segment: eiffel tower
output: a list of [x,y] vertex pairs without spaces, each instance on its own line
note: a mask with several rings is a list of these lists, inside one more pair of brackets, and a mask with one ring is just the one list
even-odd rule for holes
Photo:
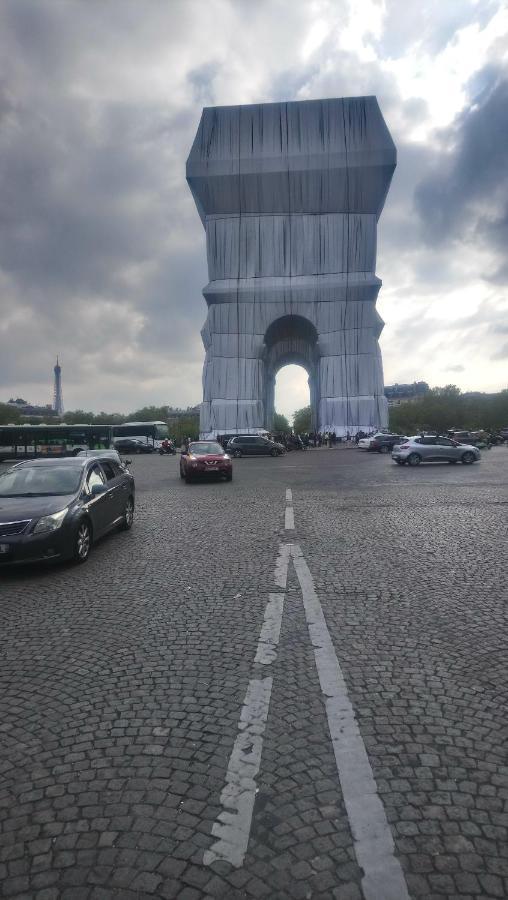
[[61,368],[59,364],[58,356],[57,355],[56,364],[54,367],[54,379],[53,402],[53,408],[58,415],[62,417],[64,411],[61,376]]

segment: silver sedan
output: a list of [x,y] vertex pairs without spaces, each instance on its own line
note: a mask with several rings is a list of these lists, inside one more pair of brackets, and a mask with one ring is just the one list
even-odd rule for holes
[[413,436],[402,444],[393,446],[392,458],[397,464],[402,465],[406,463],[411,466],[416,466],[423,462],[447,462],[451,464],[455,464],[460,461],[464,464],[472,464],[481,458],[480,450],[474,446],[466,444],[461,444],[446,437],[432,435]]

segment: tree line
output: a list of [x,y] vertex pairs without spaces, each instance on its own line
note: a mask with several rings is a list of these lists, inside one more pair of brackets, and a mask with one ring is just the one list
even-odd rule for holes
[[[463,393],[455,384],[442,387],[436,387],[414,400],[404,402],[397,406],[391,407],[389,411],[389,428],[394,433],[411,435],[423,431],[431,431],[444,432],[450,429],[474,431],[485,430],[493,433],[508,427],[508,388],[493,394],[479,393]],[[294,412],[292,428],[296,433],[308,433],[311,429],[311,407],[307,406]],[[278,429],[286,431],[290,427]]]
[[451,429],[472,431],[481,430],[496,432],[508,426],[508,388],[496,394],[474,393],[462,393],[460,389],[454,385],[432,388],[427,394],[411,402],[406,402],[390,409],[389,427],[392,432],[411,435],[424,430],[442,432]]

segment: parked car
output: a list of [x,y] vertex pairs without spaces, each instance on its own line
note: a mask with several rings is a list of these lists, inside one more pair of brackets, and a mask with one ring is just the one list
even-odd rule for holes
[[466,444],[461,444],[448,438],[434,435],[421,435],[411,437],[401,444],[393,447],[392,458],[397,464],[402,465],[406,463],[411,466],[416,466],[422,462],[445,461],[451,464],[455,464],[460,461],[465,464],[471,464],[480,459],[481,455],[477,447]]
[[144,441],[134,438],[123,438],[114,439],[114,446],[117,451],[120,452],[132,454],[142,454],[153,453],[155,448],[150,444]]
[[370,452],[389,453],[395,445],[403,442],[407,440],[407,437],[403,435],[379,432],[368,438],[360,439],[358,443],[359,448],[364,449]]
[[190,443],[187,450],[182,450],[180,458],[180,477],[189,483],[199,477],[210,476],[222,477],[227,481],[231,481],[233,474],[231,458],[217,441],[199,441]]
[[227,451],[237,458],[249,455],[270,455],[274,457],[284,454],[286,452],[284,446],[281,444],[261,436],[249,435],[244,436],[241,435],[231,438],[227,445]]
[[480,449],[490,449],[493,442],[489,433],[485,430],[471,431],[458,431],[448,430],[447,435],[450,439],[462,444],[466,444],[475,446]]
[[134,515],[135,490],[134,477],[111,457],[74,457],[62,459],[25,461],[10,468],[0,476],[0,565],[69,559],[82,563],[87,560],[93,543],[116,526],[126,530],[132,527]]
[[365,437],[360,438],[357,445],[358,449],[367,450],[370,448],[370,445],[375,436],[376,435],[372,434]]

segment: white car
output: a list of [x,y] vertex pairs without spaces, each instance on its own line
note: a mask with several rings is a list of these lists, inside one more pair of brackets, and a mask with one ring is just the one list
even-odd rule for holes
[[363,438],[358,441],[358,448],[364,450],[368,450],[370,447],[372,441],[377,437],[382,436],[382,433],[376,433]]

